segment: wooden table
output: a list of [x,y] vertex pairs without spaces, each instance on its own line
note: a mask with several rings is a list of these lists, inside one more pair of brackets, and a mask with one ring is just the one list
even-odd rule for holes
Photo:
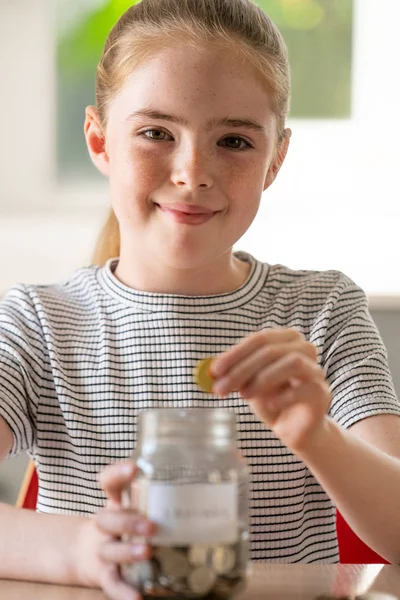
[[[236,600],[313,600],[320,595],[330,595],[334,597],[348,596],[352,598],[368,591],[376,591],[390,593],[400,598],[400,566],[373,565],[275,565],[254,564],[247,589]],[[69,587],[1,580],[0,585],[0,600],[106,600],[106,596],[99,590],[74,587]]]

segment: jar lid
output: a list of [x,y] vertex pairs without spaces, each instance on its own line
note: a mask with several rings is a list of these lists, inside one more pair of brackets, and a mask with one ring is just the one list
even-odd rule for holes
[[205,440],[225,443],[235,441],[236,437],[236,417],[234,412],[228,409],[192,408],[175,408],[171,409],[153,409],[139,414],[139,438],[148,440],[152,438],[162,439],[181,438],[189,438],[196,441]]

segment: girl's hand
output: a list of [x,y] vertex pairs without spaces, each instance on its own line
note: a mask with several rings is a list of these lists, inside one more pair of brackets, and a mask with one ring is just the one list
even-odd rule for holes
[[303,448],[307,442],[311,442],[313,435],[323,427],[331,399],[330,389],[323,370],[317,363],[317,351],[313,344],[306,341],[302,334],[293,329],[276,329],[257,332],[249,336],[238,344],[216,358],[211,365],[210,372],[216,380],[212,392],[223,397],[233,391],[239,391],[243,399],[248,401],[252,411],[280,438],[285,445],[295,452]]
[[131,461],[125,461],[107,466],[100,474],[99,478],[100,484],[108,497],[107,506],[88,520],[86,531],[82,534],[83,558],[85,565],[81,567],[85,573],[85,585],[101,587],[110,600],[140,600],[141,595],[121,578],[119,564],[148,560],[151,555],[150,547],[139,542],[122,542],[120,537],[127,534],[134,537],[149,536],[155,534],[155,525],[143,517],[134,510],[122,507],[122,490],[128,486],[134,478],[136,473],[136,465]]

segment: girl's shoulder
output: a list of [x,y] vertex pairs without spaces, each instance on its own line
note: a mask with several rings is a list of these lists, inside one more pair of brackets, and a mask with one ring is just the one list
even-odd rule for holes
[[253,265],[252,274],[252,279],[263,279],[265,287],[271,291],[275,290],[278,292],[289,292],[293,290],[301,291],[324,290],[328,292],[334,290],[340,292],[347,289],[362,290],[348,275],[337,269],[314,270],[312,269],[299,269],[293,268],[281,263],[269,263],[258,260],[248,253],[240,251],[235,254],[243,260]]
[[95,266],[81,268],[77,270],[64,280],[57,283],[45,284],[31,284],[17,283],[11,287],[4,297],[0,301],[0,322],[8,316],[16,320],[34,321],[44,314],[49,313],[58,313],[60,317],[67,312],[74,309],[77,313],[84,312],[95,304],[100,288],[97,278],[97,274],[100,268]]
[[264,264],[264,270],[265,276],[259,293],[253,303],[268,326],[293,327],[300,329],[306,337],[318,336],[319,340],[322,336],[329,336],[339,323],[343,324],[351,321],[364,323],[370,320],[368,302],[365,291],[346,274],[339,270],[331,269],[324,270],[294,269],[282,264]]
[[346,274],[339,270],[331,269],[324,270],[294,269],[279,263],[267,265],[267,276],[265,282],[265,288],[269,294],[277,298],[295,301],[305,304],[335,304],[345,298],[352,298],[363,304],[367,303],[366,295],[363,289]]
[[330,288],[329,287],[356,285],[352,279],[340,270],[331,269],[323,270],[301,269],[295,269],[279,263],[277,264],[269,265],[269,282],[274,281],[276,285],[284,287],[287,285],[296,285],[304,287],[316,285],[315,286]]

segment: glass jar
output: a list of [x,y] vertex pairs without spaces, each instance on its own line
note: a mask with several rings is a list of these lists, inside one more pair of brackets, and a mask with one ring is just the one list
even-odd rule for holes
[[152,560],[120,566],[123,577],[140,591],[144,598],[161,597],[177,600],[188,598],[226,599],[243,589],[248,567],[248,468],[236,445],[236,415],[227,409],[195,409],[159,409],[141,413],[139,417],[138,442],[134,458],[138,467],[138,475],[123,496],[124,506],[135,508],[157,525],[157,534],[146,541],[152,546]]

